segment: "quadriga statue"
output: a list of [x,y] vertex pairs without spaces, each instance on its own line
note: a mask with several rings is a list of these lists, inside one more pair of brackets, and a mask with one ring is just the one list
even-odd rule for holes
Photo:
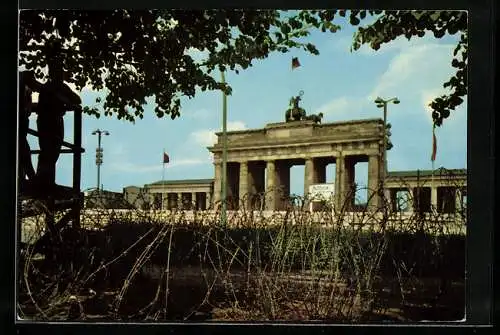
[[291,98],[289,103],[289,107],[286,112],[285,117],[286,122],[297,121],[304,120],[306,116],[306,113],[304,109],[299,106],[299,102],[301,101],[301,98],[304,93],[303,91],[300,91],[299,95]]
[[307,115],[304,109],[299,106],[299,103],[304,93],[303,91],[300,91],[298,96],[293,97],[290,99],[289,106],[285,114],[285,118],[286,122],[298,121],[305,120],[311,120],[317,124],[321,123],[322,118],[324,113],[322,113]]

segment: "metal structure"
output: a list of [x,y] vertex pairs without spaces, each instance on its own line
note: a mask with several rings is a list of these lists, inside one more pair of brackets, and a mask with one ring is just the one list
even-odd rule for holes
[[[222,126],[223,142],[222,165],[221,188],[222,213],[221,217],[222,225],[226,225],[227,221],[227,96],[225,92],[223,92],[223,109]],[[221,71],[221,75],[222,83],[226,84],[225,83],[225,78],[224,73],[225,72]]]
[[103,149],[101,145],[101,136],[104,135],[108,136],[110,133],[107,131],[98,129],[94,131],[93,130],[92,135],[98,135],[98,145],[96,149],[96,156],[97,176],[97,190],[99,193],[101,189],[100,176],[100,168],[103,162]]
[[383,149],[382,157],[382,161],[384,165],[383,170],[383,175],[381,179],[382,183],[383,182],[386,176],[387,172],[387,105],[391,102],[395,104],[399,104],[400,100],[396,97],[394,97],[390,99],[385,100],[380,97],[377,97],[375,101],[377,107],[379,108],[383,108],[383,125],[384,129],[383,144],[382,151]]

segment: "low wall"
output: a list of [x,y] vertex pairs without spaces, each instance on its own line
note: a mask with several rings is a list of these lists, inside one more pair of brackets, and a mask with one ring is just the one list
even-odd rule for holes
[[[290,224],[320,224],[327,226],[339,223],[346,227],[358,228],[379,231],[383,228],[394,230],[407,230],[410,224],[416,231],[420,228],[427,229],[431,226],[439,226],[443,233],[466,234],[466,225],[463,217],[459,214],[441,214],[437,215],[430,213],[420,216],[415,213],[392,213],[387,219],[385,227],[378,227],[379,223],[384,221],[383,213],[351,212],[346,212],[342,217],[338,214],[323,212],[305,212],[295,211],[291,212],[281,211],[249,211],[245,212],[235,211],[227,211],[227,222],[230,227],[246,227],[278,225],[286,221]],[[211,225],[221,220],[221,213],[213,211],[193,211],[147,210],[84,210],[81,216],[81,225],[88,228],[99,228],[107,225],[111,221],[143,222],[151,220],[158,222],[172,222],[178,224],[184,224]]]
[[[320,224],[327,227],[340,223],[346,228],[359,229],[377,232],[386,229],[397,231],[416,231],[420,229],[429,231],[430,227],[437,229],[436,233],[466,235],[466,225],[463,217],[458,214],[442,214],[436,215],[428,213],[420,217],[414,213],[392,213],[387,219],[386,225],[382,227],[378,224],[383,221],[383,213],[347,212],[341,217],[336,214],[324,212],[274,211],[227,211],[227,218],[228,226],[233,228],[244,227],[257,227],[279,225],[286,221],[290,224]],[[143,223],[148,222],[165,222],[186,225],[192,224],[206,226],[212,225],[221,221],[221,212],[211,211],[203,211],[137,210],[106,209],[88,209],[81,212],[81,227],[88,229],[102,229],[111,222]],[[41,235],[45,230],[43,216],[24,218],[21,233],[21,241],[27,243]]]

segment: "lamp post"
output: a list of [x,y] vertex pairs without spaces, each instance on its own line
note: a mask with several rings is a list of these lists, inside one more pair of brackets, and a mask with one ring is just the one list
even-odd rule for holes
[[97,189],[100,194],[100,166],[102,165],[103,161],[103,150],[101,146],[101,136],[104,135],[109,135],[109,131],[103,130],[98,129],[94,131],[93,130],[92,135],[98,135],[98,145],[96,151],[96,156],[97,176]]
[[[226,187],[227,182],[226,178],[227,174],[227,96],[225,92],[223,92],[223,106],[222,129],[223,141],[222,164],[221,189],[222,211],[221,215],[222,223],[225,226],[227,222],[227,204],[226,200],[227,194],[227,185]],[[224,71],[221,71],[221,75],[222,83],[225,84],[225,80]]]
[[383,125],[384,129],[383,146],[383,170],[384,168],[383,177],[384,182],[386,180],[385,179],[387,171],[387,139],[387,105],[391,102],[395,104],[399,104],[400,100],[396,97],[394,97],[390,99],[385,100],[380,97],[377,97],[375,101],[377,107],[379,108],[383,108]]

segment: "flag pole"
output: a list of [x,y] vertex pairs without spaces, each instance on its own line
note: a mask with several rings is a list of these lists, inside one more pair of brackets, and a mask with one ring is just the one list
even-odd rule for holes
[[163,210],[164,206],[164,196],[165,178],[165,157],[165,148],[163,148],[162,157],[162,184],[161,201],[161,210]]
[[[434,186],[434,184],[435,164],[436,153],[437,147],[435,133],[435,123],[433,123],[432,134],[432,146],[431,165],[432,172],[431,175],[431,190]],[[436,210],[437,212],[437,207]]]

